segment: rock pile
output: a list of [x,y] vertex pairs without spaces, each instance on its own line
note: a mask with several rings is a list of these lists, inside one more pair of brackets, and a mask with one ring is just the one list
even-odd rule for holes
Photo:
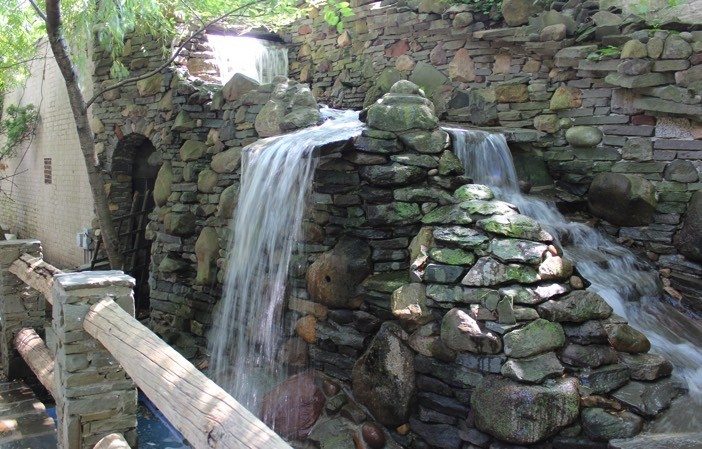
[[[598,294],[585,290],[587,282],[536,221],[519,213],[515,206],[497,199],[490,187],[467,183],[460,163],[446,147],[447,142],[422,91],[410,82],[400,81],[364,114],[368,127],[350,148],[321,165],[315,191],[327,193],[331,207],[317,205],[317,215],[324,208],[323,221],[316,220],[318,241],[333,243],[307,270],[308,299],[296,299],[294,307],[301,323],[314,319],[314,339],[299,330],[297,335],[308,343],[312,365],[351,384],[353,394],[402,446],[453,449],[509,444],[527,445],[550,440],[555,447],[592,446],[639,433],[644,421],[666,408],[681,389],[670,377],[671,365],[663,357],[647,353],[651,345],[643,334],[627,325]],[[586,135],[582,140],[589,145],[596,136]]]

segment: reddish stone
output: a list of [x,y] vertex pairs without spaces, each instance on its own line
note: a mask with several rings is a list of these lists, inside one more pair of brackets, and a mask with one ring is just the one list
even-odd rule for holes
[[444,65],[448,63],[447,55],[442,43],[440,41],[430,53],[430,61],[433,65],[438,66]]
[[376,424],[367,422],[362,425],[361,430],[362,435],[364,440],[371,449],[380,449],[384,447],[386,442],[386,438],[382,428]]
[[631,117],[631,123],[635,125],[646,125],[655,126],[656,124],[656,118],[652,116],[644,115],[635,115]]
[[389,57],[398,57],[408,52],[410,49],[409,42],[405,39],[403,39],[398,41],[386,49],[385,55]]
[[307,371],[290,378],[266,394],[262,402],[262,421],[285,438],[302,439],[307,437],[323,410],[326,400],[322,390],[316,385],[314,371]]
[[698,53],[694,53],[690,58],[690,61],[692,65],[697,65],[702,64],[702,52],[696,52]]
[[322,388],[324,392],[327,396],[333,396],[337,394],[340,390],[340,388],[338,384],[326,378],[323,382]]
[[310,34],[312,31],[312,29],[310,25],[303,25],[298,29],[298,33],[299,35],[303,35]]

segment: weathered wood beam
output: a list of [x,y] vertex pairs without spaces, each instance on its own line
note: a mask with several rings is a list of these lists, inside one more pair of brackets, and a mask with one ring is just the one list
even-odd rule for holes
[[14,340],[14,345],[16,349],[44,387],[49,391],[54,398],[56,397],[56,392],[54,376],[54,369],[55,361],[45,343],[34,329],[24,328],[17,333]]
[[62,273],[59,269],[45,262],[41,257],[37,257],[24,253],[10,266],[9,271],[29,286],[43,294],[48,302],[53,305],[53,301],[51,293],[54,275]]
[[94,447],[93,449],[131,449],[128,443],[121,434],[110,434],[101,439]]
[[91,307],[82,324],[86,332],[98,340],[122,366],[136,384],[153,402],[166,417],[183,435],[194,449],[292,449],[285,441],[171,347],[110,299],[106,299]]

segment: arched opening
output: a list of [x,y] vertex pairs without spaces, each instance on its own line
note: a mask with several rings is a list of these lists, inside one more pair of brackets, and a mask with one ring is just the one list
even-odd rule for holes
[[149,313],[149,286],[148,282],[151,250],[151,242],[145,238],[145,230],[149,220],[148,216],[154,209],[153,191],[160,164],[159,154],[149,139],[139,134],[132,134],[122,139],[116,147],[112,161],[112,173],[111,200],[116,205],[115,222],[120,238],[120,249],[124,263],[122,270],[134,277],[136,281],[135,292],[135,303],[138,316],[143,316]]

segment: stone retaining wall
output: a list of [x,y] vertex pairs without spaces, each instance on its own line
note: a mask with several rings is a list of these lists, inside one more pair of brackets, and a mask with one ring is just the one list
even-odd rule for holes
[[421,86],[435,104],[441,121],[509,128],[515,156],[544,159],[555,182],[575,199],[586,195],[597,173],[615,172],[619,188],[607,183],[615,196],[627,197],[629,175],[652,182],[653,195],[642,200],[649,204],[643,223],[621,219],[632,205],[622,198],[620,218],[602,214],[595,203],[588,209],[606,220],[601,225],[622,242],[637,246],[661,267],[669,292],[699,311],[702,286],[694,279],[702,273],[699,250],[700,245],[699,230],[691,219],[683,223],[685,212],[691,217],[699,216],[699,201],[689,201],[702,187],[699,178],[702,161],[700,77],[702,31],[678,32],[682,28],[651,29],[635,17],[600,11],[596,2],[554,2],[548,11],[530,9],[531,1],[505,1],[505,22],[496,22],[464,5],[451,5],[446,2],[412,1],[352,2],[355,15],[344,19],[345,30],[340,34],[315,13],[289,30],[291,76],[310,84],[319,100],[336,106],[358,108],[369,105],[400,79],[408,79]]

